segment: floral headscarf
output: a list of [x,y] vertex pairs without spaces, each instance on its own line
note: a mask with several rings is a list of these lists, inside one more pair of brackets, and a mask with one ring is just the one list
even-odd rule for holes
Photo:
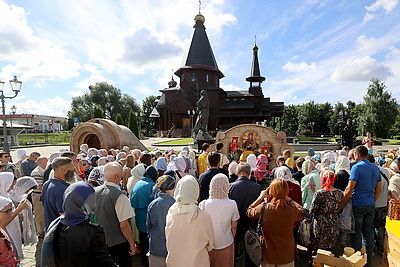
[[255,177],[257,181],[261,181],[267,175],[268,171],[267,169],[268,165],[268,158],[266,155],[262,154],[260,154],[257,158],[256,164],[256,168],[254,171],[254,177]]
[[281,166],[276,169],[275,174],[276,178],[279,179],[285,180],[286,182],[290,182],[297,185],[300,185],[298,181],[297,181],[292,177],[292,173],[288,167],[284,166]]
[[322,185],[322,189],[326,189],[324,190],[329,191],[330,185],[331,187],[334,183],[336,179],[334,174],[333,172],[329,170],[325,170],[323,174],[322,181],[321,179]]
[[229,182],[228,177],[224,174],[220,173],[215,175],[212,179],[210,183],[209,196],[210,199],[226,199],[228,198],[229,188]]

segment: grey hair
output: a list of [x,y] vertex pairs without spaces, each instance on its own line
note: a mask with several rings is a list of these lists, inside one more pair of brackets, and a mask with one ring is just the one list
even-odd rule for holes
[[237,173],[240,174],[242,172],[247,172],[245,173],[250,174],[251,172],[251,166],[247,163],[242,162],[238,164],[237,169]]

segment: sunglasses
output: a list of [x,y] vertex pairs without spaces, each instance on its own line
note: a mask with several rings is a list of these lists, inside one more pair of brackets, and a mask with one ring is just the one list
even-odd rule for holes
[[8,215],[12,213],[13,209],[11,208],[5,211],[2,211],[0,212]]

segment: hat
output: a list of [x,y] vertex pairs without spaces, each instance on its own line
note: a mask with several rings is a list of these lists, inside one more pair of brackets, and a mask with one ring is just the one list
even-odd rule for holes
[[121,149],[124,150],[129,150],[131,149],[127,146],[125,146]]

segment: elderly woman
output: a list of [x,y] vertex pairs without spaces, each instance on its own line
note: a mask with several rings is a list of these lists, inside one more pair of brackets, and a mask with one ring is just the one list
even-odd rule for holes
[[146,221],[149,239],[149,263],[150,267],[157,267],[166,266],[166,259],[167,253],[165,232],[166,220],[166,216],[170,207],[174,204],[175,201],[173,197],[175,186],[175,179],[168,175],[163,175],[157,179],[155,186],[153,187],[156,192],[156,198],[148,205],[147,219]]
[[390,168],[394,174],[395,175],[391,176],[389,183],[389,189],[392,194],[397,198],[400,199],[400,159],[396,159],[390,164]]
[[229,182],[231,183],[237,180],[238,178],[237,168],[238,164],[236,161],[232,161],[229,165],[228,169],[229,177]]
[[175,172],[175,177],[176,181],[180,181],[178,180],[189,174],[185,173],[186,167],[186,162],[184,158],[179,156],[177,157],[171,157],[170,167],[170,171],[171,170]]
[[146,227],[147,210],[148,206],[153,199],[153,187],[156,181],[158,173],[156,169],[152,166],[147,167],[143,178],[135,184],[130,197],[130,201],[131,205],[135,210],[136,217],[135,217],[137,229],[139,230],[139,241],[141,246],[142,254],[141,252],[142,265],[148,266],[148,258],[146,255],[149,249],[149,241],[147,235],[147,225]]
[[333,172],[328,170],[323,173],[323,182],[322,189],[316,191],[311,206],[310,213],[313,223],[313,237],[312,235],[313,253],[316,255],[317,248],[329,250],[334,246],[339,236],[339,219],[341,208],[341,204],[343,197],[343,192],[334,188],[335,176]]
[[94,189],[87,183],[83,181],[70,185],[64,193],[64,213],[51,224],[44,240],[42,251],[42,266],[116,266],[108,252],[103,228],[99,225],[90,223],[89,218],[95,207],[96,202]]
[[303,163],[302,168],[302,172],[306,175],[302,178],[301,183],[302,201],[304,209],[309,210],[311,207],[311,203],[314,196],[314,194],[317,190],[321,189],[322,185],[320,180],[320,176],[318,171],[316,170],[314,162],[311,160],[307,160]]
[[274,179],[268,189],[261,192],[259,198],[248,207],[247,214],[251,219],[259,219],[263,208],[265,198],[270,197],[272,198],[270,202],[265,205],[262,222],[263,243],[262,252],[263,253],[261,266],[283,266],[294,267],[294,262],[296,253],[296,249],[293,234],[293,226],[297,221],[301,221],[305,217],[305,212],[301,205],[292,200],[288,195],[289,189],[287,182],[281,179]]
[[335,175],[336,181],[335,179],[334,187],[343,191],[345,190],[348,184],[349,179],[350,175],[350,160],[345,156],[339,156],[337,159],[335,166]]
[[93,168],[89,175],[88,180],[89,183],[94,187],[102,185],[106,180],[104,174],[104,167],[108,162],[108,161],[107,157],[100,157],[97,161],[98,166]]
[[213,249],[213,225],[210,215],[198,208],[197,203],[200,192],[198,181],[192,175],[187,175],[178,181],[176,189],[174,193],[174,197],[176,201],[170,208],[167,215],[166,224],[166,244],[168,253],[166,261],[167,266],[186,267],[206,267],[210,266],[210,260],[208,252]]
[[213,223],[214,237],[214,249],[210,251],[210,267],[229,267],[234,265],[234,237],[236,233],[237,225],[237,221],[240,217],[236,202],[228,198],[229,188],[229,182],[228,178],[225,174],[219,173],[213,177],[210,183],[209,198],[200,202],[199,207],[210,215]]
[[1,200],[0,206],[2,206],[3,213],[1,213],[0,220],[0,227],[4,229],[7,233],[13,246],[14,250],[16,253],[16,258],[20,260],[23,258],[21,233],[19,220],[17,216],[19,214],[28,206],[27,200],[24,200],[19,203],[18,207],[14,210],[14,206],[8,192],[11,190],[14,179],[14,174],[7,172],[2,172],[0,175],[0,196],[3,197]]

